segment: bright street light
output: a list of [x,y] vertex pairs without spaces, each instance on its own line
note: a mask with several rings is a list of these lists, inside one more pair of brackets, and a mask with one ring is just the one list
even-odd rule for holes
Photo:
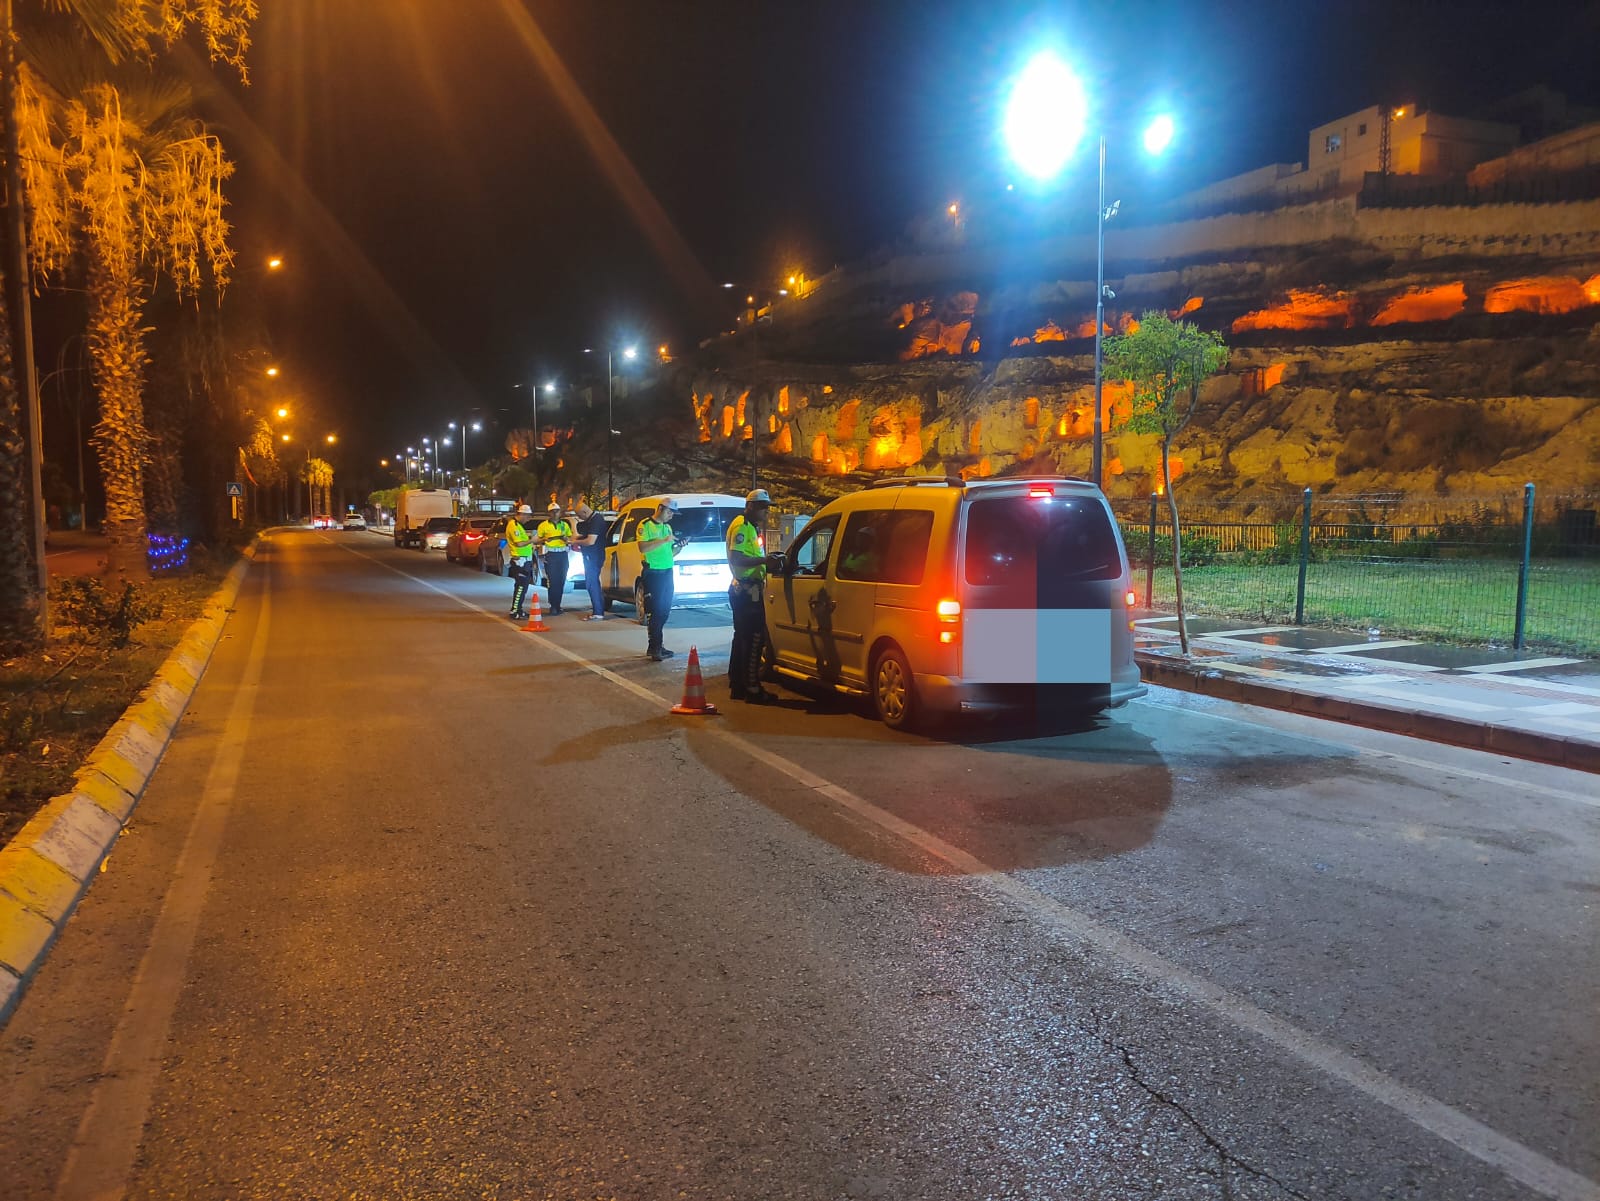
[[281,419],[289,417],[289,411],[287,407],[281,407],[276,410],[276,416]]
[[1173,119],[1168,115],[1162,114],[1153,119],[1144,132],[1143,141],[1146,152],[1152,155],[1158,155],[1165,151],[1174,136],[1175,128]]
[[[1019,75],[1006,108],[1004,134],[1013,161],[1024,171],[1041,182],[1055,176],[1072,156],[1083,137],[1089,121],[1088,101],[1080,80],[1054,52],[1044,51],[1035,56]],[[1098,486],[1103,486],[1103,366],[1104,302],[1111,295],[1105,284],[1105,222],[1117,213],[1121,201],[1106,206],[1106,138],[1103,130],[1098,137],[1098,202],[1096,211],[1097,273],[1094,357],[1094,398],[1091,479]],[[1155,156],[1167,149],[1176,129],[1171,116],[1157,116],[1142,137],[1146,151]]]
[[277,270],[282,268],[284,260],[279,256],[272,256],[266,260],[266,265],[269,270]]
[[1011,156],[1021,169],[1036,179],[1045,180],[1055,176],[1073,155],[1086,130],[1089,114],[1086,94],[1076,74],[1054,53],[1047,50],[1036,55],[1020,73],[1013,87],[1004,118],[1004,135]]
[[280,373],[280,369],[276,366],[271,366],[266,369],[266,375],[269,377],[277,377]]

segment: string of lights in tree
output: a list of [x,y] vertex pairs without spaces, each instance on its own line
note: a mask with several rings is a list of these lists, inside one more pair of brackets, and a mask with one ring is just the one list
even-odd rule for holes
[[180,570],[187,566],[190,541],[187,537],[162,535],[153,533],[148,535],[147,560],[152,573],[172,572]]

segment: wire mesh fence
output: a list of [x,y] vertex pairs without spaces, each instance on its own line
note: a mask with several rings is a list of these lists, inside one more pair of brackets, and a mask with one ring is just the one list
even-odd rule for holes
[[[1600,654],[1600,492],[1542,494],[1531,485],[1520,494],[1489,497],[1441,497],[1396,493],[1315,496],[1307,492],[1219,501],[1180,498],[1186,609],[1193,613],[1250,619],[1266,624],[1304,624],[1583,654]],[[1170,520],[1164,499],[1158,504],[1117,502],[1117,513],[1134,567],[1135,587],[1154,609],[1174,607]]]

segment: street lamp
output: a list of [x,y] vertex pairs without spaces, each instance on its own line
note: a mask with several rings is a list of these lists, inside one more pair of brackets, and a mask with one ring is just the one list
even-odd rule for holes
[[[614,428],[613,405],[613,366],[614,352],[608,348],[607,353],[608,387],[607,425],[608,429],[606,444],[607,476],[608,483],[606,508],[609,509],[614,495],[613,438],[621,432]],[[635,347],[631,345],[622,349],[623,357],[628,360],[635,359],[637,351]],[[585,348],[585,353],[592,353],[592,348]]]
[[[1041,181],[1054,177],[1072,157],[1088,126],[1089,106],[1083,86],[1072,70],[1053,53],[1046,50],[1035,56],[1018,76],[1006,108],[1004,134],[1012,159],[1024,172]],[[1106,206],[1106,139],[1103,129],[1098,138],[1098,201],[1096,211],[1097,251],[1094,363],[1094,402],[1091,479],[1099,487],[1103,482],[1103,346],[1105,299],[1114,298],[1104,281],[1105,223],[1119,211],[1120,200]],[[1163,153],[1174,137],[1175,127],[1172,117],[1161,114],[1152,121],[1142,137],[1146,151],[1154,156]]]

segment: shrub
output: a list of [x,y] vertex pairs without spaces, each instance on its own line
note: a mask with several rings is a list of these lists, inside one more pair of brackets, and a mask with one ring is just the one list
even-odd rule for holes
[[63,620],[81,630],[87,639],[117,647],[126,646],[138,625],[160,618],[164,609],[161,602],[131,582],[126,582],[120,593],[113,593],[97,577],[63,577],[57,581],[56,609]]

